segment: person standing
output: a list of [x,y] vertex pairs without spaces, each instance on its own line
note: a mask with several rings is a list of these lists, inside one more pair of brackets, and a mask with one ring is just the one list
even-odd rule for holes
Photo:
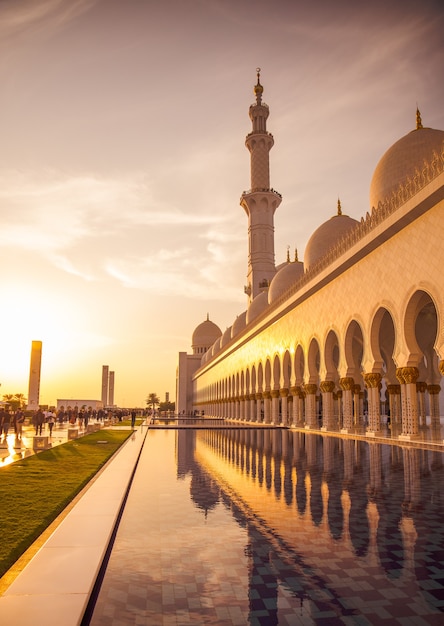
[[135,427],[136,415],[136,411],[134,408],[131,412],[131,428],[134,429]]
[[51,410],[47,415],[47,420],[49,431],[49,436],[52,437],[52,433],[55,421],[54,413]]
[[3,413],[2,428],[4,436],[5,441],[6,440],[8,433],[10,425],[10,415],[9,410],[5,409],[4,408]]
[[35,429],[35,436],[42,435],[42,431],[44,420],[44,415],[42,410],[38,409],[34,415],[33,418],[33,422]]
[[22,409],[18,409],[15,416],[15,428],[16,436],[18,439],[22,439],[23,426],[25,418],[24,412]]
[[[3,433],[3,426],[6,412],[4,408],[2,408],[4,407],[0,408],[0,439]],[[6,435],[5,438],[6,440]]]

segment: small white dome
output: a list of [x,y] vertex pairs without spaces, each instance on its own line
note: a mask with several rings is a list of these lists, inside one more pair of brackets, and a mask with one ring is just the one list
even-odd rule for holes
[[220,350],[222,335],[215,341],[215,342],[212,347],[212,356],[215,356]]
[[201,358],[201,365],[205,364],[207,362],[210,357],[211,350],[206,351],[208,352],[203,353],[202,357]]
[[219,327],[208,319],[197,326],[192,335],[192,345],[193,353],[196,354],[207,351],[222,334],[222,332]]
[[263,291],[255,297],[248,308],[246,316],[246,320],[247,324],[251,323],[255,319],[265,310],[268,305],[268,295],[267,291]]
[[223,347],[230,341],[231,337],[231,326],[224,331],[224,332],[221,339],[221,348]]
[[296,261],[294,262],[287,262],[278,272],[272,280],[268,292],[268,301],[270,305],[277,300],[284,292],[288,290],[290,286],[294,284],[304,273],[304,266],[302,262]]
[[246,324],[246,320],[247,312],[245,311],[239,315],[233,323],[232,327],[231,328],[231,338],[233,338],[238,334],[245,328]]

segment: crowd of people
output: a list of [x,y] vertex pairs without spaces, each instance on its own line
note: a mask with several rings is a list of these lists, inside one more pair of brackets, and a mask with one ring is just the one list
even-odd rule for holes
[[[104,409],[95,410],[91,408],[80,408],[62,407],[57,410],[44,410],[40,408],[32,413],[31,417],[26,417],[24,410],[20,408],[14,411],[9,410],[4,407],[0,407],[0,440],[5,440],[9,432],[13,431],[18,439],[22,438],[24,424],[30,424],[34,427],[36,436],[42,435],[47,428],[50,436],[52,436],[54,426],[57,424],[61,427],[66,426],[76,426],[80,429],[86,429],[89,423],[102,422],[108,421],[112,423],[117,423],[123,419],[130,412],[120,409],[116,410]],[[134,428],[136,412],[131,410],[131,418],[132,427]]]
[[24,425],[25,421],[25,415],[24,410],[20,409],[11,412],[2,406],[0,409],[0,439],[2,438],[6,439],[7,436],[10,430],[14,430],[16,437],[21,439]]

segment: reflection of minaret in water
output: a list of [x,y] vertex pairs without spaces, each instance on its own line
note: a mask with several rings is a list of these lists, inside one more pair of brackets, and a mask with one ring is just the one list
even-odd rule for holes
[[262,102],[263,87],[260,82],[260,68],[257,68],[257,83],[254,88],[256,102],[250,106],[249,115],[252,122],[252,131],[247,135],[245,143],[250,153],[251,175],[251,187],[249,191],[243,192],[240,203],[248,217],[248,237],[249,245],[247,283],[245,291],[248,297],[248,305],[261,291],[266,290],[275,273],[274,234],[274,212],[281,202],[281,195],[270,187],[269,162],[269,153],[274,143],[273,137],[266,129],[266,123],[269,113],[268,106]]

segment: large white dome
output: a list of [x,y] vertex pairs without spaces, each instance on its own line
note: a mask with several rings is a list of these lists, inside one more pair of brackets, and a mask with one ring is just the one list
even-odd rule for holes
[[405,184],[408,178],[413,180],[417,172],[421,172],[424,167],[424,160],[428,163],[432,160],[434,151],[439,155],[444,149],[444,131],[427,128],[423,128],[418,117],[418,128],[412,131],[400,139],[387,150],[378,163],[373,175],[370,188],[370,208],[377,208],[379,203],[388,199],[398,191],[400,185]]

